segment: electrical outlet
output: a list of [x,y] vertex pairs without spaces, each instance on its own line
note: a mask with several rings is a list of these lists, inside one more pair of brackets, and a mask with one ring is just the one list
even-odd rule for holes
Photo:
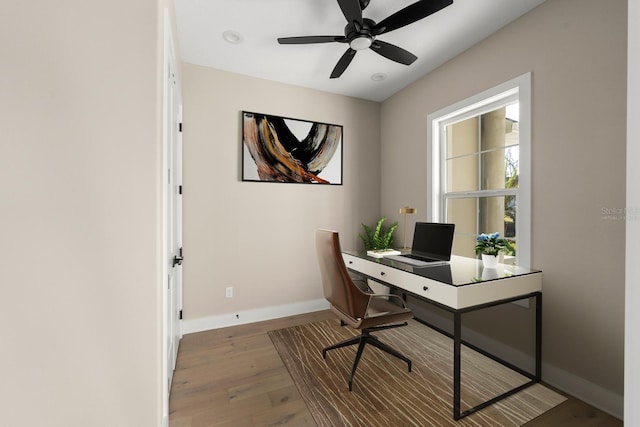
[[233,287],[226,287],[226,298],[232,298],[233,296]]

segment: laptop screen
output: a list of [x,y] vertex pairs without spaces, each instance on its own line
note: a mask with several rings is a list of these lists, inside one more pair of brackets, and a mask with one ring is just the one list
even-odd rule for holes
[[430,223],[422,222],[416,222],[415,226],[412,249],[412,253],[440,260],[450,261],[455,224]]

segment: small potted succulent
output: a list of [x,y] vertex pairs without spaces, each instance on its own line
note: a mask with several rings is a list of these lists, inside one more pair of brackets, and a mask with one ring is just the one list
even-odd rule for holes
[[515,254],[515,251],[508,240],[500,237],[500,233],[496,232],[495,233],[487,234],[483,233],[477,236],[476,240],[475,251],[476,255],[480,254],[483,261],[483,265],[487,268],[495,268],[497,265],[497,257],[500,252],[511,254]]

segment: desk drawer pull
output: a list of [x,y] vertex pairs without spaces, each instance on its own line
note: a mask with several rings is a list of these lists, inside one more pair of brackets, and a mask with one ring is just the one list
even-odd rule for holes
[[385,274],[385,272],[383,271],[379,274],[382,276],[386,275]]
[[429,290],[428,286],[423,286],[423,291],[428,291]]
[[353,264],[353,260],[352,262],[351,260],[347,263],[352,264]]

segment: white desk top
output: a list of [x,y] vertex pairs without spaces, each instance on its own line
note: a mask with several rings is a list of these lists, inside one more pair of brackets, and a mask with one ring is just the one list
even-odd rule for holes
[[371,278],[406,290],[414,294],[455,309],[466,308],[541,291],[542,285],[541,271],[517,266],[500,264],[494,269],[485,269],[480,260],[453,255],[449,264],[424,267],[418,267],[389,259],[369,257],[365,252],[343,251],[343,257],[348,268],[366,275]]
[[482,264],[481,260],[453,255],[449,264],[420,267],[384,258],[377,258],[366,256],[365,252],[344,251],[344,253],[373,262],[412,273],[430,279],[455,286],[464,286],[486,281],[529,274],[540,273],[539,270],[530,269],[514,265],[498,264],[497,268],[493,269],[485,269]]

